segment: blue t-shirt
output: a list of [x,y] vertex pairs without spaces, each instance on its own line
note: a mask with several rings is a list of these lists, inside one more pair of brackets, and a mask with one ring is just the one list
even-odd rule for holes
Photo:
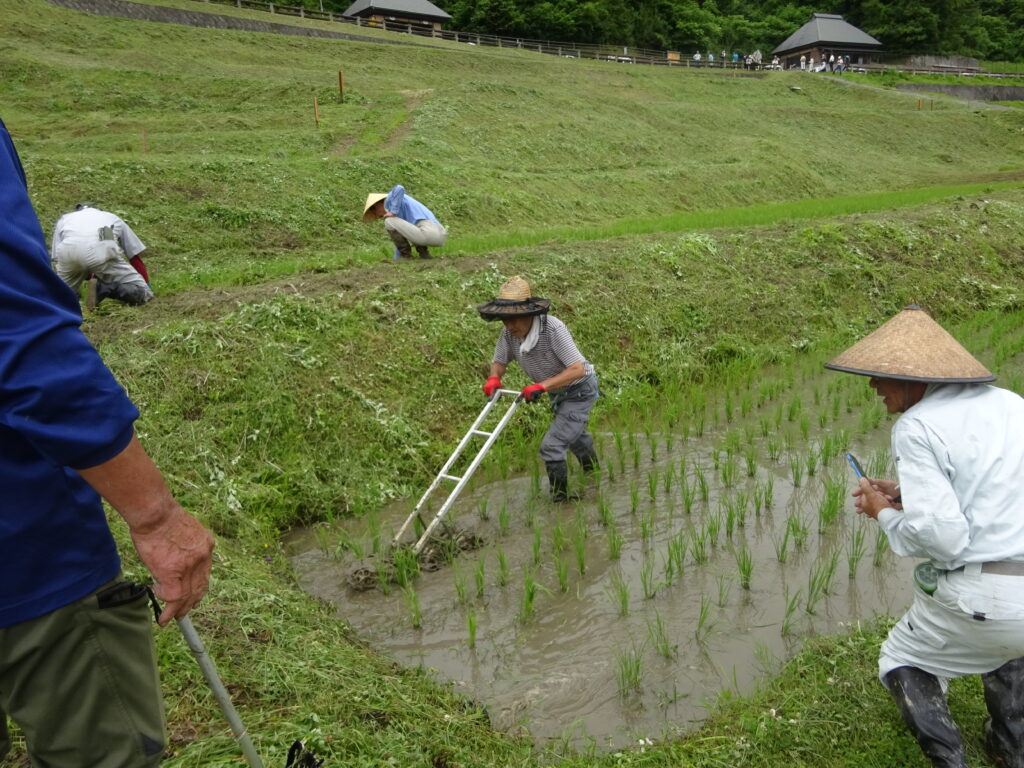
[[387,211],[413,224],[425,219],[440,224],[437,218],[427,207],[405,192],[404,186],[396,185],[388,194],[384,206]]
[[5,125],[0,120],[0,628],[38,617],[84,596],[116,576],[121,565],[99,496],[72,468],[94,467],[118,455],[130,442],[138,412],[80,329],[81,317],[77,296],[52,272],[42,230],[28,196],[24,172]]

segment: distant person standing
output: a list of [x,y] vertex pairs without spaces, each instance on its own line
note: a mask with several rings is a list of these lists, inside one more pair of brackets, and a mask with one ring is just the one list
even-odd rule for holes
[[552,501],[562,502],[579,498],[568,491],[567,451],[571,451],[578,459],[584,472],[597,471],[598,461],[592,437],[587,430],[589,416],[598,396],[597,378],[593,366],[579,351],[567,327],[559,320],[548,315],[550,300],[532,296],[530,286],[523,278],[516,276],[503,283],[496,299],[476,306],[483,320],[501,320],[504,328],[499,336],[491,364],[489,377],[483,387],[484,394],[489,397],[502,387],[502,378],[510,361],[516,360],[533,382],[522,390],[521,395],[526,402],[533,402],[548,394],[554,418],[541,443],[540,455],[547,469]]
[[739,56],[738,52],[733,52],[732,56],[732,60],[734,67],[738,66],[739,60]]
[[393,187],[389,193],[368,193],[362,220],[368,223],[380,218],[384,219],[385,230],[395,246],[395,259],[404,258],[411,258],[414,246],[419,257],[425,259],[431,258],[429,246],[441,247],[445,245],[448,233],[430,209],[407,193],[401,184]]
[[801,71],[806,70],[807,60],[807,56],[803,53],[800,58],[800,67]]
[[58,275],[77,293],[83,281],[88,279],[86,306],[91,310],[106,298],[112,298],[130,305],[141,305],[151,300],[154,295],[148,283],[148,273],[139,255],[147,248],[126,223],[115,214],[98,209],[87,203],[80,203],[74,211],[62,216],[55,225],[51,245],[51,260]]
[[727,54],[725,50],[721,50],[720,54],[721,65],[724,69],[727,65]]
[[709,69],[714,67],[714,55],[713,53],[709,51],[707,55],[707,60]]
[[701,68],[701,62],[702,58],[701,53],[698,51],[693,54],[694,67]]

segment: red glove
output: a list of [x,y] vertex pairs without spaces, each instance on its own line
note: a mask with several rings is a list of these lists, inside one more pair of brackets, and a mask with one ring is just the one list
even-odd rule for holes
[[483,392],[487,397],[491,397],[497,390],[501,388],[502,382],[500,377],[491,375],[483,386]]
[[533,402],[539,399],[547,390],[542,384],[537,383],[525,387],[521,392],[521,397],[527,402]]

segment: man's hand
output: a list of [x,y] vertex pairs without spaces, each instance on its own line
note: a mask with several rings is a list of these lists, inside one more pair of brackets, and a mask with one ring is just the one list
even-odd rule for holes
[[141,530],[131,529],[131,536],[140,558],[155,579],[154,593],[165,604],[158,621],[162,627],[172,619],[183,618],[206,594],[212,562],[213,537],[199,522],[173,501],[174,508],[159,525]]
[[493,396],[494,392],[501,388],[502,384],[502,379],[498,376],[490,376],[483,386],[483,393],[488,397]]
[[545,386],[539,384],[532,384],[526,387],[521,391],[521,395],[526,402],[531,403],[537,400],[547,391]]
[[894,491],[896,484],[891,481],[877,480],[866,478],[859,478],[860,487],[854,490],[852,495],[855,499],[855,506],[859,514],[864,514],[876,520],[880,511],[885,508],[896,508],[900,505],[894,504],[891,496],[881,491],[879,487],[885,487],[890,491]]

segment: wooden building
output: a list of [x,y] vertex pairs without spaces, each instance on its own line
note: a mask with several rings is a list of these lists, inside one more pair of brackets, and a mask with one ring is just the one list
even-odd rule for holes
[[773,50],[773,55],[779,56],[785,69],[799,68],[801,55],[814,60],[816,64],[832,55],[850,57],[851,66],[865,65],[877,61],[882,51],[882,43],[870,35],[845,21],[841,15],[814,13],[809,21]]
[[355,0],[344,13],[344,15],[365,18],[372,25],[376,23],[389,22],[405,23],[415,27],[440,31],[443,24],[452,18],[449,14],[427,0]]

